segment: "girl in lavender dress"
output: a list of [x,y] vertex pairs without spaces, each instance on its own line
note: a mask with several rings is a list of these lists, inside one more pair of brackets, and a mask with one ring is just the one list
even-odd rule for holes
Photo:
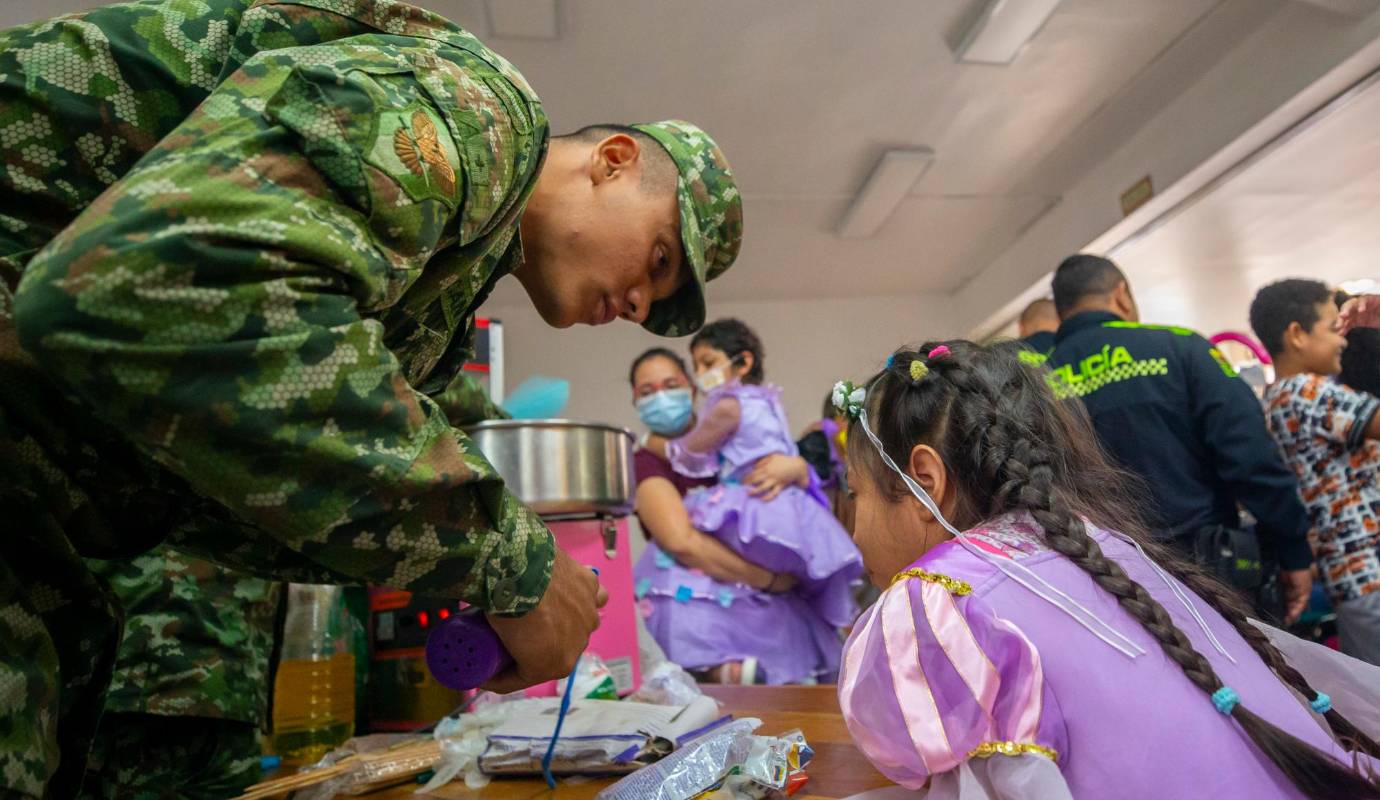
[[718,477],[718,485],[690,493],[684,501],[693,528],[714,536],[754,565],[796,580],[796,588],[790,594],[773,596],[747,586],[722,584],[685,567],[651,546],[639,561],[635,573],[648,628],[672,660],[690,669],[755,657],[764,682],[775,684],[832,678],[839,664],[839,631],[857,616],[849,584],[862,574],[861,558],[846,532],[832,514],[817,484],[805,490],[793,485],[757,497],[744,482],[758,460],[770,454],[797,455],[776,387],[763,384],[762,347],[756,336],[740,321],[724,320],[707,325],[692,341],[691,349],[698,380],[705,394],[697,426],[687,434],[670,442],[651,436],[646,447],[665,456],[676,471],[690,477]]
[[859,621],[846,645],[839,681],[841,708],[858,748],[889,778],[930,798],[1375,798],[1375,669],[1338,655],[1318,659],[1313,645],[1247,620],[1241,598],[1145,539],[1126,490],[1129,479],[1106,464],[1080,406],[1055,401],[1038,370],[1021,364],[1017,344],[982,346],[952,341],[898,354],[862,388],[840,383],[834,396],[850,415],[850,481],[857,500],[855,535],[872,581],[885,591]]

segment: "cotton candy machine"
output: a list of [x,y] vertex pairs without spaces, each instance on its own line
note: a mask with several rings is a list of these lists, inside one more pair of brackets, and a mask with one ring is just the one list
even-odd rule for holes
[[[588,648],[608,664],[620,696],[634,691],[640,682],[629,522],[633,504],[633,434],[625,429],[603,424],[560,420],[486,421],[465,430],[502,477],[512,492],[541,516],[553,532],[558,545],[575,560],[595,569],[610,598]],[[377,591],[373,602],[373,693],[371,709],[375,729],[398,729],[432,722],[461,702],[463,694],[443,687],[426,668],[424,647],[431,632],[457,615],[459,606],[397,592]],[[534,696],[555,694],[554,682],[528,690]]]

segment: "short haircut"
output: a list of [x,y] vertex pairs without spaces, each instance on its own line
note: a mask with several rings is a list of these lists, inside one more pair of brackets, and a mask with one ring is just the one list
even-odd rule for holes
[[1052,286],[1054,301],[1058,313],[1062,317],[1087,297],[1110,294],[1118,285],[1126,280],[1121,270],[1110,259],[1088,254],[1076,254],[1063,260],[1055,271]]
[[690,373],[684,360],[680,355],[671,350],[664,347],[652,347],[641,354],[633,361],[629,374],[629,381],[635,390],[636,386],[635,374],[639,367],[645,363],[656,358],[664,358],[671,361],[688,380]]
[[691,340],[691,350],[703,344],[725,353],[731,360],[744,353],[750,353],[754,356],[752,368],[741,380],[747,384],[760,384],[764,378],[764,351],[760,338],[747,326],[737,319],[727,318],[712,322],[704,326]]
[[616,134],[628,135],[637,141],[641,150],[642,171],[639,187],[644,191],[653,193],[674,190],[678,183],[679,172],[670,155],[658,141],[644,132],[626,125],[606,123],[587,126],[558,138],[569,139],[594,144]]
[[1052,317],[1057,325],[1058,317],[1058,310],[1053,300],[1048,298],[1040,298],[1029,304],[1020,315],[1020,324],[1029,327],[1034,325],[1044,317]]
[[1303,329],[1310,331],[1319,319],[1318,304],[1335,301],[1333,290],[1320,281],[1305,279],[1286,279],[1268,285],[1259,290],[1251,304],[1249,312],[1250,324],[1257,338],[1272,356],[1283,352],[1283,335],[1293,322],[1298,322]]

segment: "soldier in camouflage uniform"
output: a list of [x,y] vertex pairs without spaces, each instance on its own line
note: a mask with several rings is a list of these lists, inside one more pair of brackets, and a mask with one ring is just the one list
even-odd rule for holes
[[270,671],[281,584],[239,573],[163,546],[130,561],[90,561],[90,568],[109,585],[125,611],[125,628],[82,790],[82,796],[104,800],[154,800],[165,797],[218,799],[236,796],[261,777],[262,730],[267,721]]
[[559,553],[543,523],[508,492],[496,472],[436,403],[483,402],[461,373],[476,309],[504,274],[515,273],[544,319],[556,326],[626,317],[666,336],[690,333],[704,320],[704,283],[729,268],[741,243],[741,203],[725,159],[709,137],[689,123],[671,122],[552,140],[539,100],[514,68],[463,30],[425,11],[389,0],[144,0],[0,32],[0,497],[12,531],[0,539],[0,776],[15,794],[76,795],[118,641],[119,607],[81,557],[128,558],[150,549],[167,531],[170,544],[256,574],[307,582],[374,582],[464,600],[486,609],[517,664],[496,686],[507,689],[567,671],[596,623],[600,591],[591,574]]

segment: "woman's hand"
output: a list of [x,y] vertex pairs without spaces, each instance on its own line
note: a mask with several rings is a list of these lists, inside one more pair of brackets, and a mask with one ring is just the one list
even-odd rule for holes
[[797,587],[799,582],[796,577],[787,573],[772,573],[771,581],[764,587],[759,587],[764,591],[770,594],[783,594],[791,592]]
[[804,459],[780,454],[772,454],[759,459],[745,479],[749,494],[765,501],[773,500],[786,488],[793,485],[805,488],[809,486],[809,477],[808,466]]

